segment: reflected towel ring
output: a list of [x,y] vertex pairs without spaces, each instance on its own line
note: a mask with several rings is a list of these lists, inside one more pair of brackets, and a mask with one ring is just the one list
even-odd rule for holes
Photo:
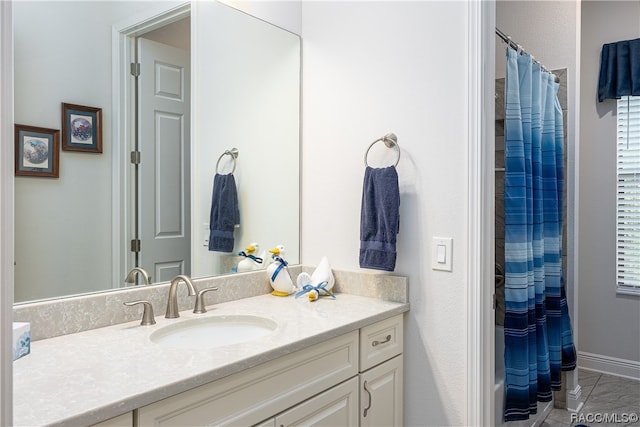
[[389,148],[395,147],[398,154],[394,167],[398,165],[400,158],[401,151],[399,145],[397,141],[397,136],[393,133],[389,133],[371,143],[366,151],[364,156],[364,160],[365,166],[370,167],[367,160],[369,152],[373,145],[374,145],[378,142],[383,141],[385,145]]
[[237,148],[233,148],[229,150],[225,150],[222,155],[218,158],[218,160],[216,164],[216,173],[220,174],[219,169],[219,165],[222,158],[226,155],[228,155],[232,157],[233,163],[233,167],[230,173],[232,174],[235,170],[236,166],[236,160],[239,154],[239,152]]

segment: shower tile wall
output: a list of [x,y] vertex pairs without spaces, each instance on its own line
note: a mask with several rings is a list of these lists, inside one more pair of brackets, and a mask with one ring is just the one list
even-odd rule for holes
[[[495,263],[504,266],[504,134],[505,78],[496,79],[495,86],[495,211],[496,222],[495,227]],[[563,113],[564,125],[564,170],[567,171],[567,150],[566,146],[567,134],[567,69],[560,69],[552,72],[560,78],[560,85],[558,96]],[[562,244],[563,250],[563,268],[566,278],[567,264],[567,249],[566,241],[567,231],[566,222],[567,202],[566,193],[567,177],[565,171],[563,209],[563,240]],[[496,279],[496,324],[504,325],[504,285],[499,286]]]

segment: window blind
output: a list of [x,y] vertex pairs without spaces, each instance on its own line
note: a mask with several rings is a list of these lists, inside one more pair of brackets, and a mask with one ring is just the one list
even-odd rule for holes
[[618,99],[617,120],[617,288],[618,292],[640,294],[640,96],[628,96]]

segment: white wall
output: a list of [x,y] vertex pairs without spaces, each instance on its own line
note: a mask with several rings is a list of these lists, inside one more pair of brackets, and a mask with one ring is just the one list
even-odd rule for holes
[[[467,167],[467,99],[466,4],[462,2],[302,2],[303,67],[303,99],[302,246],[303,264],[315,264],[326,254],[334,268],[358,269],[360,205],[364,169],[363,156],[370,142],[389,132],[396,134],[403,154],[398,167],[401,195],[398,258],[395,274],[409,276],[411,311],[407,315],[405,347],[405,425],[464,425],[466,417],[467,291],[466,287]],[[431,236],[454,237],[453,273],[431,271]]]
[[[580,147],[580,213],[579,248],[580,268],[579,317],[580,321],[579,340],[580,361],[582,365],[602,359],[601,369],[607,369],[607,359],[614,358],[630,361],[640,368],[640,298],[616,294],[615,279],[616,187],[616,100],[608,100],[602,103],[597,102],[597,88],[602,44],[640,37],[640,2],[589,1],[582,4],[582,29]],[[586,361],[584,355],[592,356]]]

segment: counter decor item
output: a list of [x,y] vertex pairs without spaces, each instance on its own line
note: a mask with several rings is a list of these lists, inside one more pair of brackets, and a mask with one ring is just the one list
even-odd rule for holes
[[13,343],[12,348],[13,360],[15,360],[26,355],[30,354],[30,323],[26,322],[13,322]]
[[315,301],[321,296],[325,295],[331,297],[332,299],[336,299],[335,295],[331,291],[327,289],[328,283],[325,281],[317,285],[306,284],[302,286],[301,290],[296,293],[295,298],[298,298],[306,294],[311,302]]
[[237,256],[245,257],[238,264],[236,270],[238,272],[243,272],[252,271],[260,269],[264,267],[264,262],[265,255],[264,250],[259,256],[255,256],[257,255],[260,247],[259,244],[254,242],[247,246],[244,251],[239,252]]
[[273,287],[272,295],[277,296],[288,296],[297,290],[297,287],[294,285],[287,267],[288,263],[284,258],[285,252],[285,248],[283,245],[279,245],[269,250],[272,255],[273,262],[267,267],[267,273],[272,289]]
[[297,286],[301,290],[297,292],[295,297],[298,298],[306,294],[308,297],[309,301],[315,301],[321,296],[328,296],[334,299],[336,298],[332,291],[335,283],[335,279],[333,274],[327,257],[325,255],[311,275],[305,272],[299,274],[297,278]]

